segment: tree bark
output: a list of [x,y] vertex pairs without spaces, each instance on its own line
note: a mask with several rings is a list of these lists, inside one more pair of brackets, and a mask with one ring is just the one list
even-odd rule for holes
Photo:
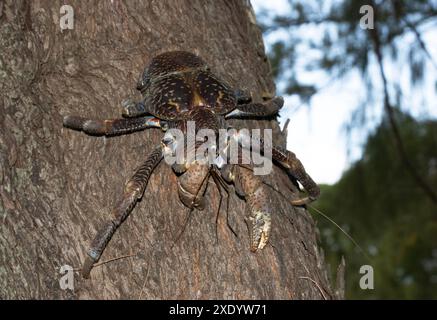
[[[247,228],[244,222],[245,202],[233,194],[230,198],[229,220],[238,238],[227,227],[224,205],[218,223],[218,241],[215,232],[215,220],[220,198],[217,188],[210,181],[206,197],[208,205],[204,212],[195,211],[179,241],[173,242],[182,229],[188,211],[178,199],[176,177],[164,162],[154,172],[142,200],[112,239],[100,261],[131,255],[93,268],[90,280],[84,280],[74,271],[74,290],[60,288],[60,267],[66,264],[79,269],[96,230],[108,217],[127,180],[159,141],[162,133],[155,129],[112,138],[91,137],[62,127],[62,117],[69,114],[97,118],[116,118],[120,116],[122,100],[129,96],[141,98],[134,88],[139,74],[154,55],[175,49],[195,52],[205,59],[215,72],[232,85],[251,91],[256,101],[265,93],[274,93],[274,87],[260,32],[249,1],[84,1],[71,1],[74,12],[74,29],[62,31],[59,25],[61,1],[0,1],[0,93],[1,97],[0,158],[0,298],[96,299],[334,299],[322,253],[317,244],[317,231],[313,219],[305,209],[291,206],[286,200],[296,196],[297,188],[278,167],[264,180],[278,191],[271,190],[272,202],[276,211],[272,221],[271,245],[256,254],[250,252]],[[281,134],[277,121],[234,121],[237,127],[273,128],[275,142],[285,147],[285,137]]]

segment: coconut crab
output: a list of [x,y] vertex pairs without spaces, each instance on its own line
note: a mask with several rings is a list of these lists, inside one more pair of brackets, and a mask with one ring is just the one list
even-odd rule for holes
[[[258,103],[252,103],[251,97],[238,90],[233,90],[211,72],[206,63],[197,55],[183,51],[174,51],[161,54],[153,58],[140,77],[137,88],[144,96],[141,102],[123,101],[122,118],[107,120],[93,120],[71,115],[63,117],[63,125],[68,128],[81,131],[89,135],[108,136],[124,134],[149,128],[159,128],[166,133],[160,144],[149,154],[147,158],[125,185],[123,194],[116,204],[112,212],[112,218],[100,228],[92,243],[82,269],[82,275],[87,279],[95,262],[97,262],[114,233],[144,194],[150,176],[165,155],[173,155],[177,149],[178,142],[169,129],[177,129],[186,135],[188,121],[194,121],[197,130],[208,129],[217,134],[219,130],[230,129],[226,123],[226,119],[259,119],[275,116],[283,105],[283,97],[277,97]],[[259,147],[255,148],[246,143],[250,138],[245,130],[234,130],[234,133],[226,136],[225,147],[221,149],[215,148],[214,161],[206,163],[192,157],[184,157],[182,162],[172,164],[173,171],[177,174],[179,198],[187,208],[203,210],[204,206],[204,197],[209,176],[223,186],[233,184],[237,193],[245,199],[247,203],[251,251],[256,251],[264,248],[268,241],[271,227],[271,211],[268,192],[260,177],[254,174],[251,168],[241,163],[229,164],[224,161],[228,156],[226,149],[230,141],[236,142],[240,149],[251,149],[261,153],[265,143],[261,138]],[[293,153],[276,146],[271,146],[271,153],[273,160],[300,182],[309,195],[292,201],[292,205],[303,205],[316,199],[319,194],[319,187],[306,172],[303,166]],[[200,147],[197,141],[188,153],[193,153]]]

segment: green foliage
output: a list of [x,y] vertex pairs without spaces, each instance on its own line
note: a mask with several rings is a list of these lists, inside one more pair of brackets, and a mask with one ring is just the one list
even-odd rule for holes
[[[437,298],[437,209],[426,196],[407,172],[398,155],[389,125],[384,120],[374,133],[370,136],[365,147],[362,159],[356,162],[343,176],[339,182],[332,186],[323,186],[321,199],[316,206],[346,230],[370,256],[369,261],[340,230],[322,218],[318,219],[327,258],[333,268],[339,264],[342,254],[347,260],[347,298],[397,298],[401,299],[422,298]],[[426,177],[433,187],[437,189],[437,121],[417,121],[405,114],[398,113],[397,118],[400,125],[402,137],[411,160],[422,176]],[[373,266],[375,274],[375,290],[361,290],[359,286],[359,267],[365,264]]]
[[[325,1],[289,0],[290,11],[270,18],[266,14],[259,16],[266,36],[286,31],[286,36],[277,40],[269,52],[276,80],[284,80],[289,83],[284,93],[297,95],[307,102],[312,95],[316,94],[318,90],[314,83],[303,83],[296,71],[300,68],[317,72],[324,72],[330,79],[338,79],[352,71],[359,71],[366,83],[367,95],[373,95],[374,91],[372,75],[375,65],[374,48],[372,44],[373,32],[360,26],[360,20],[365,13],[360,13],[360,8],[365,5],[373,6],[375,25],[378,29],[383,54],[400,66],[406,64],[409,68],[410,77],[409,82],[412,86],[420,84],[426,74],[426,61],[432,59],[422,38],[420,32],[423,26],[435,24],[437,17],[437,1],[425,1],[389,0],[385,1],[353,0]],[[311,91],[299,89],[312,87]],[[437,67],[436,62],[432,61],[433,65]],[[395,82],[400,79],[390,79]]]

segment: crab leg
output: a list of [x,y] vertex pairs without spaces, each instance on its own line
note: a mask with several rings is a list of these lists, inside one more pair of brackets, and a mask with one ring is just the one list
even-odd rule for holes
[[291,201],[292,204],[297,206],[307,204],[314,201],[319,197],[320,193],[320,189],[319,187],[305,170],[304,166],[294,153],[282,148],[275,146],[272,150],[272,155],[273,159],[281,164],[286,170],[289,173],[299,181],[307,192],[309,196]]
[[136,118],[101,120],[93,120],[84,118],[77,116],[64,116],[63,123],[64,127],[85,132],[90,135],[101,135],[110,136],[124,134],[149,128],[160,128],[165,129],[166,125],[166,122],[152,116],[145,116]]
[[225,119],[236,118],[262,118],[271,116],[276,115],[283,105],[284,101],[282,97],[276,97],[272,99],[262,103],[253,103],[243,104],[239,105],[229,113],[225,115]]
[[[307,192],[309,196],[291,201],[291,204],[298,206],[307,204],[317,199],[320,194],[320,188],[309,175],[300,161],[294,153],[277,146],[272,146],[272,159],[282,165],[283,168],[291,175],[299,181]],[[258,147],[249,142],[251,137],[242,131],[240,131],[233,138],[238,140],[239,145],[243,148],[248,148],[249,146],[252,150],[262,154],[265,147],[264,141],[260,138]]]
[[[248,224],[250,240],[250,247],[252,252],[263,249],[268,242],[271,228],[271,209],[268,190],[260,177],[255,175],[251,167],[245,165],[240,164],[236,165],[226,165],[221,168],[220,172],[224,180],[229,183],[233,183],[236,191],[238,195],[244,197],[246,201],[246,209],[248,212]],[[239,157],[239,164],[241,160]]]
[[150,177],[155,167],[156,167],[163,157],[161,147],[158,147],[150,154],[146,160],[137,170],[130,180],[126,183],[123,195],[116,205],[112,212],[113,218],[109,221],[100,229],[92,242],[86,259],[82,268],[82,274],[84,278],[88,278],[94,263],[98,261],[106,246],[117,229],[129,215],[138,200],[142,197]]
[[238,166],[237,171],[237,178],[244,193],[247,205],[249,225],[250,245],[251,251],[254,252],[264,248],[269,239],[271,227],[271,213],[272,209],[270,203],[268,190],[261,180],[259,176],[254,175],[253,171],[245,167]]

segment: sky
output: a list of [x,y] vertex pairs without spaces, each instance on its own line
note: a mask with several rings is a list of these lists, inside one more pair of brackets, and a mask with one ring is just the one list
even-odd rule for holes
[[[330,83],[321,75],[310,73],[302,69],[298,71],[301,80],[317,83],[327,83],[327,85],[311,99],[309,106],[301,106],[297,98],[285,96],[285,104],[280,113],[280,119],[281,127],[289,117],[287,148],[295,153],[304,165],[307,171],[317,183],[333,184],[339,180],[343,172],[355,161],[361,157],[363,143],[368,133],[374,128],[381,116],[381,108],[374,108],[375,123],[371,123],[368,130],[352,136],[349,142],[344,130],[346,124],[359,103],[366,99],[365,92],[359,75],[352,72],[340,81]],[[276,0],[267,2],[263,0],[250,0],[257,16],[261,11],[267,9],[277,13],[283,13],[289,11],[287,0]],[[432,107],[423,108],[418,101],[410,102],[413,106],[410,111],[416,116],[437,117],[437,104]],[[432,56],[437,60],[437,30],[434,29],[422,35]],[[387,77],[408,77],[405,70],[401,70],[387,66]],[[284,33],[279,32],[263,38],[267,49],[278,37],[287,37]],[[436,101],[434,81],[425,81],[428,86],[423,89],[430,94],[429,100]],[[380,103],[380,99],[376,96],[375,103]],[[309,27],[308,33],[315,32]],[[277,88],[282,85],[277,83]],[[435,70],[435,66],[429,66]]]

